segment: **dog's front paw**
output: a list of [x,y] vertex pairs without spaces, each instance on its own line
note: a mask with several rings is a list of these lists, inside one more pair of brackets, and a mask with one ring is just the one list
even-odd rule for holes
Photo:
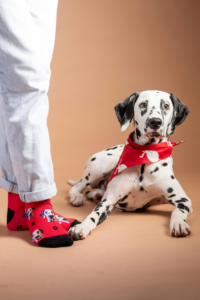
[[87,235],[91,233],[91,229],[90,229],[89,225],[82,223],[80,224],[79,224],[70,228],[68,232],[71,237],[75,240],[81,240],[85,239]]
[[70,203],[74,206],[82,206],[84,203],[86,199],[83,194],[79,193],[80,192],[76,192],[72,194],[71,193]]
[[182,221],[183,220],[179,221],[173,220],[172,222],[171,220],[170,227],[170,232],[171,236],[178,237],[185,237],[191,234],[191,230],[189,226],[186,222]]

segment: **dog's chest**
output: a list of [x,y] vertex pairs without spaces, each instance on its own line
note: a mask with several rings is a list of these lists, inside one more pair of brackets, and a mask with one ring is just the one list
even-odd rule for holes
[[[154,163],[141,165],[130,168],[124,171],[128,177],[133,183],[131,191],[124,196],[123,195],[122,201],[118,202],[117,206],[115,207],[121,210],[132,211],[138,210],[136,209],[141,208],[147,203],[153,199],[161,196],[159,193],[159,188],[162,184],[162,180],[168,176],[170,177],[170,174],[173,173],[172,168],[172,161],[171,157],[167,158],[167,159]],[[157,200],[159,204],[166,203],[166,201],[160,198]]]

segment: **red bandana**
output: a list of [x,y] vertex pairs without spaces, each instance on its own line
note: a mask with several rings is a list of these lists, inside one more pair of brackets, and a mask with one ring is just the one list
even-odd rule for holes
[[163,142],[158,144],[150,145],[140,145],[133,142],[133,140],[134,132],[132,132],[126,142],[124,149],[114,170],[108,182],[110,181],[118,174],[123,170],[127,168],[142,164],[158,162],[159,161],[165,159],[171,155],[173,146],[176,146],[183,142],[183,141],[176,143],[172,142],[169,138],[169,142]]

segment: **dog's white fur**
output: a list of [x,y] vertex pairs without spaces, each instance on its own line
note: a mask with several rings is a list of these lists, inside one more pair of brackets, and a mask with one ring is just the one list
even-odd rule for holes
[[[188,214],[192,212],[191,201],[175,178],[173,171],[173,161],[171,156],[158,162],[132,167],[124,170],[110,181],[107,186],[107,182],[116,165],[123,150],[124,145],[118,145],[95,154],[87,161],[86,167],[81,180],[76,182],[70,180],[68,183],[74,186],[70,189],[70,203],[75,206],[79,206],[84,204],[85,198],[82,192],[88,184],[93,188],[86,196],[93,199],[96,194],[102,196],[101,202],[95,207],[93,211],[82,223],[70,228],[69,233],[75,239],[84,239],[98,225],[106,219],[114,207],[119,210],[126,211],[135,211],[145,209],[149,206],[168,203],[175,205],[175,210],[171,213],[170,230],[171,235],[176,237],[189,235],[191,232],[190,228],[186,221]],[[134,126],[135,131],[134,142],[142,145],[147,144],[155,144],[161,142],[168,141],[168,136],[173,133],[175,127],[183,122],[188,113],[187,107],[183,104],[175,97],[164,92],[156,91],[146,91],[139,94],[133,94],[122,103],[115,107],[116,113],[121,125],[121,130],[124,131],[130,123],[134,115]],[[157,120],[157,126],[161,121],[161,125],[156,127],[152,120]]]

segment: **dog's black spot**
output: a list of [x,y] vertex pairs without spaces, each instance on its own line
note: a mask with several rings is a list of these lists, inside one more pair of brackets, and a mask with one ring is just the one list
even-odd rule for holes
[[135,122],[138,126],[138,123],[135,119]]
[[142,164],[141,169],[141,174],[145,173],[144,172],[145,164]]
[[78,181],[81,182],[83,180],[81,179]]
[[179,203],[177,207],[181,210],[181,209],[185,210],[189,212],[189,208],[185,205],[181,203]]
[[95,213],[99,216],[101,214],[98,212]]
[[143,176],[141,175],[139,178],[140,183],[143,179]]
[[100,210],[98,209],[100,208],[103,206],[102,202],[99,202],[95,208],[94,207],[94,211]]
[[103,177],[106,177],[107,175],[107,173],[103,173]]
[[108,211],[110,207],[109,205],[107,206],[106,207],[106,211]]
[[168,197],[171,198],[177,195],[175,194],[173,194]]
[[136,127],[136,134],[138,140],[141,135],[141,133]]
[[128,195],[126,195],[121,199],[118,201],[121,202],[125,201],[128,197]]
[[184,211],[180,209],[179,209],[183,214],[184,212]]
[[173,205],[176,205],[172,202],[173,201],[169,199],[168,202],[169,202]]
[[171,175],[171,178],[174,179],[174,177],[175,176]]
[[152,109],[155,109],[157,107],[153,106]]
[[117,204],[121,207],[127,207],[128,203],[126,202],[124,203],[119,203]]
[[181,200],[177,200],[174,202],[178,203],[185,202],[189,201],[189,200],[185,198],[181,198]]
[[87,180],[89,180],[89,177],[87,176],[84,178]]
[[110,155],[114,155],[113,154],[109,153],[106,154],[110,156]]
[[98,195],[96,197],[97,200],[101,200],[102,198],[102,196]]
[[141,116],[143,116],[147,113],[147,109],[145,109],[141,111]]
[[96,157],[95,157],[90,160],[92,161],[96,160]]
[[183,219],[184,222],[187,222],[185,221],[187,220]]
[[90,176],[90,173],[87,175]]
[[101,224],[108,216],[106,212],[103,212],[100,217],[97,225]]
[[95,223],[95,219],[94,218],[90,218],[91,220],[91,221]]
[[144,131],[147,132],[147,128],[144,128]]
[[106,199],[105,199],[101,202],[106,202],[108,200]]
[[165,163],[162,164],[162,166],[167,166],[169,164],[165,162]]
[[167,189],[167,191],[168,193],[172,193],[173,191],[173,187],[172,189],[171,187]]
[[141,185],[140,190],[140,191],[144,191],[144,189]]
[[182,197],[181,200],[190,201],[186,198]]
[[167,200],[164,195],[161,195],[161,197],[165,199],[166,200]]
[[152,174],[153,172],[157,172],[159,169],[157,166],[153,171],[149,172]]
[[115,147],[106,149],[105,151],[114,150],[118,148],[116,145]]
[[86,195],[91,192],[89,191],[88,191],[84,194]]
[[86,186],[89,186],[90,184],[91,183],[87,183]]

